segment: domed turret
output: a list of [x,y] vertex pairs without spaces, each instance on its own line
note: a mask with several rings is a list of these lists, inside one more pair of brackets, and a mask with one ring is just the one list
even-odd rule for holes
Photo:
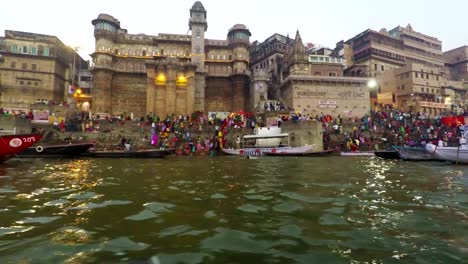
[[250,39],[251,34],[247,27],[245,25],[241,24],[236,24],[229,30],[228,35],[228,40],[230,45],[243,45],[250,46],[250,42],[249,37]]
[[94,26],[94,34],[96,38],[104,37],[107,38],[114,39],[118,30],[120,29],[120,23],[118,20],[111,16],[107,14],[100,14],[97,19],[93,19],[92,23]]

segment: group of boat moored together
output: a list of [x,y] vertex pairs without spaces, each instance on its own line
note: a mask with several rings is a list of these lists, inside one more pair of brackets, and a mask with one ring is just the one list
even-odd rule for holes
[[[360,151],[340,152],[341,156],[351,157],[362,156],[375,156],[387,159],[399,159],[407,161],[445,161],[468,164],[468,146],[465,139],[468,135],[468,126],[463,128],[463,136],[460,140],[459,146],[453,147],[443,146],[442,141],[437,145],[430,143],[423,146],[394,146],[390,149],[379,151]],[[238,155],[250,157],[259,156],[322,156],[330,154],[335,150],[314,151],[314,145],[309,145],[298,147],[292,147],[282,144],[276,145],[282,138],[287,138],[289,144],[289,136],[287,133],[283,134],[273,131],[268,131],[268,133],[262,133],[259,130],[256,135],[247,135],[243,137],[243,146],[235,149],[223,149],[223,152],[230,155]],[[250,140],[254,140],[254,143],[248,143]]]
[[[25,134],[23,135],[6,135],[0,136],[0,162],[13,158],[58,157],[73,157],[80,156],[95,157],[118,158],[161,158],[174,153],[174,149],[158,149],[126,150],[122,149],[114,150],[98,150],[94,149],[94,143],[76,143],[49,145],[38,145],[42,136],[39,134]],[[289,146],[290,136],[288,133],[281,133],[280,128],[270,129],[264,130],[259,130],[253,135],[243,135],[242,142],[236,148],[222,149],[223,153],[229,155],[236,155],[248,157],[267,156],[323,156],[336,152],[333,150],[325,150],[315,151],[315,145],[308,145],[297,147],[293,147]],[[393,146],[391,149],[379,151],[363,151],[341,152],[340,156],[377,156],[386,159],[399,159],[411,161],[432,161],[437,160],[468,164],[468,146],[465,138],[468,136],[468,129],[464,129],[463,136],[458,147],[453,147],[443,146],[442,141],[437,145],[430,143],[424,146],[417,147]]]
[[23,134],[21,135],[4,135],[0,136],[0,162],[2,162],[12,158],[51,158],[74,157],[83,156],[90,157],[121,158],[162,158],[175,152],[171,149],[162,149],[126,150],[121,149],[115,150],[94,150],[94,143],[87,142],[83,143],[54,144],[52,145],[40,145],[41,134]]

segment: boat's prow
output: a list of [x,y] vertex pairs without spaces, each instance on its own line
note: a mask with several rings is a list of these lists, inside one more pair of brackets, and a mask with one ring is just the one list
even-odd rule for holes
[[37,143],[43,136],[39,134],[24,134],[20,135],[8,135],[0,136],[0,163],[11,158],[15,157],[26,149]]

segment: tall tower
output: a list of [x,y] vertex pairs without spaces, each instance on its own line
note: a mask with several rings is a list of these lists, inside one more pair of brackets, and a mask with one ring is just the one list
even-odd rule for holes
[[191,45],[191,60],[193,64],[197,66],[195,77],[195,95],[194,110],[205,110],[205,73],[204,61],[205,59],[205,38],[204,34],[206,31],[208,26],[207,21],[207,13],[203,5],[200,1],[196,1],[190,10],[189,28],[192,32]]
[[249,96],[249,86],[250,72],[249,68],[250,48],[250,39],[251,33],[245,25],[240,24],[236,24],[229,31],[227,36],[229,45],[232,50],[233,56],[232,73],[230,77],[232,82],[232,96],[233,94],[232,103],[232,111],[238,111],[241,109],[252,110],[253,105],[246,100]]
[[99,113],[112,113],[112,89],[113,67],[112,63],[113,59],[113,53],[114,43],[117,36],[117,31],[120,30],[120,22],[112,16],[105,14],[100,14],[97,19],[93,19],[92,24],[94,25],[95,47],[95,52],[91,55],[95,64],[93,72],[94,76],[93,80],[94,82],[94,88],[92,94],[93,101],[92,106],[93,111]]

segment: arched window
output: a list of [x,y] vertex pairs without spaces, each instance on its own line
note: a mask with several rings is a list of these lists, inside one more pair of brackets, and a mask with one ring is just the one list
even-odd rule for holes
[[195,53],[197,54],[201,54],[201,50],[200,47],[197,46],[195,49]]
[[128,54],[130,56],[132,56],[132,49],[129,49]]
[[201,37],[201,33],[200,30],[196,30],[196,34],[195,32],[196,36],[196,38],[200,38]]

